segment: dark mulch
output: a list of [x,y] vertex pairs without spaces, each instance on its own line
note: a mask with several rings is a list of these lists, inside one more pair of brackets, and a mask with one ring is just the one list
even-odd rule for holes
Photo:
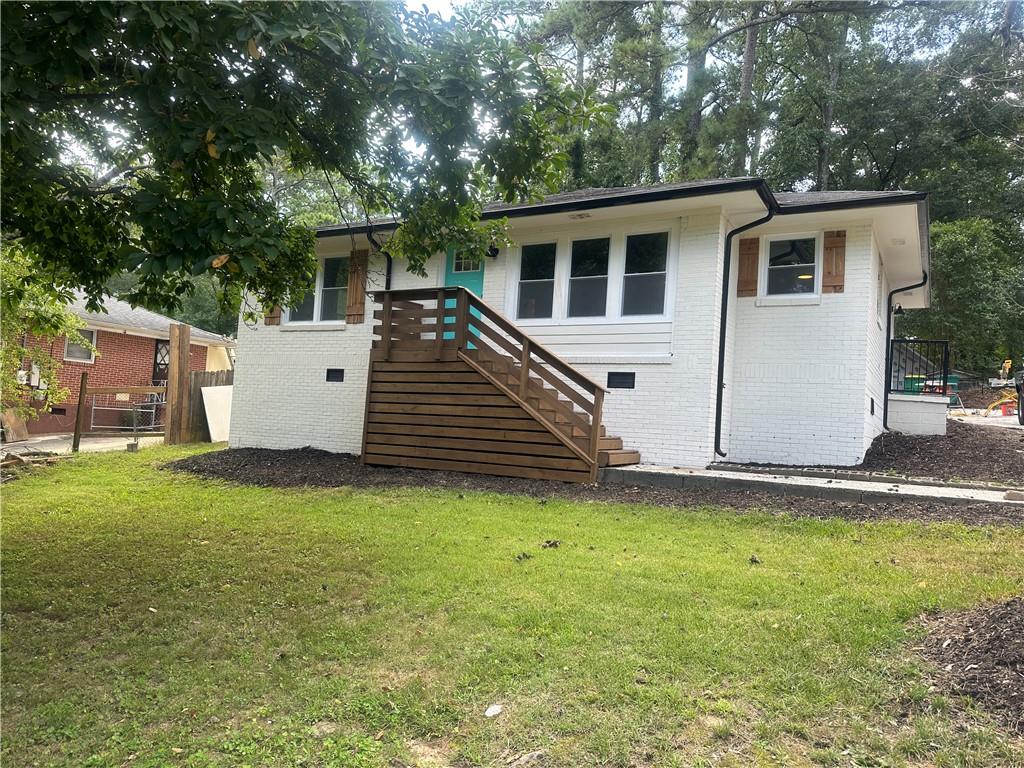
[[960,391],[960,398],[963,404],[967,408],[975,408],[984,409],[994,402],[1000,399],[1000,394],[1005,388],[1001,389],[988,387],[981,387]]
[[986,605],[965,613],[931,618],[926,623],[929,633],[921,652],[937,666],[940,684],[955,694],[970,696],[980,706],[995,715],[1012,730],[1024,735],[1024,598],[1016,597],[1004,603]]
[[886,520],[890,519],[927,522],[956,521],[968,524],[1024,525],[1024,507],[995,504],[949,505],[927,502],[876,503],[870,504],[785,496],[759,491],[728,491],[712,489],[668,489],[612,485],[578,484],[444,472],[361,466],[357,456],[331,453],[314,449],[274,450],[246,448],[222,450],[197,455],[168,464],[169,469],[261,487],[329,487],[350,486],[360,488],[403,487],[428,487],[487,491],[536,497],[676,507],[713,506],[823,519],[838,517],[856,521]]
[[950,420],[947,425],[947,435],[931,436],[910,435],[894,432],[880,434],[874,441],[859,469],[884,472],[891,471],[905,475],[951,479],[994,481],[1024,486],[1024,430],[976,425]]

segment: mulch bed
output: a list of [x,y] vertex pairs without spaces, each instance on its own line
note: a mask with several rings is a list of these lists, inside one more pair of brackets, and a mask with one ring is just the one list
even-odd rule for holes
[[961,401],[966,408],[973,408],[984,409],[1000,398],[1000,393],[1005,389],[1012,389],[1012,387],[1008,388],[1001,388],[981,387],[964,390],[959,393]]
[[1024,430],[976,425],[950,420],[947,424],[947,435],[924,436],[903,434],[895,432],[883,433],[876,438],[858,469],[883,472],[893,471],[899,474],[945,479],[992,481],[1024,486]]
[[1024,598],[1017,597],[1003,603],[986,605],[962,614],[934,617],[925,621],[929,632],[921,651],[925,657],[937,666],[940,686],[957,695],[968,695],[982,708],[992,713],[1011,730],[1024,735]]
[[895,520],[932,522],[955,521],[972,524],[1024,525],[1024,507],[998,504],[949,505],[930,502],[859,503],[801,497],[788,497],[762,491],[728,491],[712,489],[669,489],[612,485],[578,484],[434,471],[362,466],[356,456],[310,449],[278,450],[245,448],[223,450],[200,454],[168,464],[169,469],[260,487],[314,487],[323,488],[349,486],[358,488],[421,487],[474,490],[530,496],[540,499],[561,499],[678,507],[712,506],[822,519],[838,517],[856,521]]

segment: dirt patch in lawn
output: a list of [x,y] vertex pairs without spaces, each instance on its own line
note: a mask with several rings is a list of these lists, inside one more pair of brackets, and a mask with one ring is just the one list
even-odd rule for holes
[[954,694],[970,696],[980,707],[992,713],[1011,730],[1024,736],[1024,598],[1017,597],[1003,603],[986,605],[964,613],[930,618],[925,622],[930,633],[920,651],[938,667],[939,684]]
[[166,465],[171,469],[261,487],[335,487],[348,486],[360,488],[411,487],[435,487],[453,490],[465,489],[531,496],[543,500],[551,498],[673,507],[710,506],[761,510],[800,517],[823,518],[841,518],[864,521],[890,519],[931,522],[956,521],[971,524],[995,524],[1024,525],[1024,506],[994,504],[951,505],[929,502],[861,503],[785,496],[759,491],[729,491],[713,489],[669,489],[613,485],[579,484],[447,472],[361,466],[356,456],[310,449],[274,450],[245,448],[214,451],[193,456]]
[[876,438],[858,469],[883,472],[892,471],[902,475],[968,480],[994,481],[1016,485],[1024,484],[1024,431],[962,423],[955,420],[949,420],[946,435],[909,435],[895,432],[883,433]]

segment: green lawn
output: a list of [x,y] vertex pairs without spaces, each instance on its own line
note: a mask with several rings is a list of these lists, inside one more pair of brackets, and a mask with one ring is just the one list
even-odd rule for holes
[[[969,707],[931,691],[912,652],[914,617],[1020,593],[1024,584],[1024,530],[798,520],[709,509],[672,510],[418,489],[277,491],[196,480],[156,468],[196,448],[153,448],[140,453],[82,456],[13,482],[3,488],[2,763],[6,765],[255,766],[506,765],[521,753],[544,749],[542,765],[1020,765],[1022,747]],[[504,711],[490,720],[482,712],[496,702]]]

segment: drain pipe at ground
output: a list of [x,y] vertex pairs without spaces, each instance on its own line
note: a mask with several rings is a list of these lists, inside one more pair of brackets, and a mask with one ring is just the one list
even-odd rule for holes
[[888,429],[889,396],[891,385],[891,351],[893,310],[892,301],[895,294],[904,292],[925,286],[928,281],[928,271],[922,271],[922,281],[913,284],[891,290],[888,294],[887,305],[886,348],[884,374],[885,378],[883,404],[883,429]]

